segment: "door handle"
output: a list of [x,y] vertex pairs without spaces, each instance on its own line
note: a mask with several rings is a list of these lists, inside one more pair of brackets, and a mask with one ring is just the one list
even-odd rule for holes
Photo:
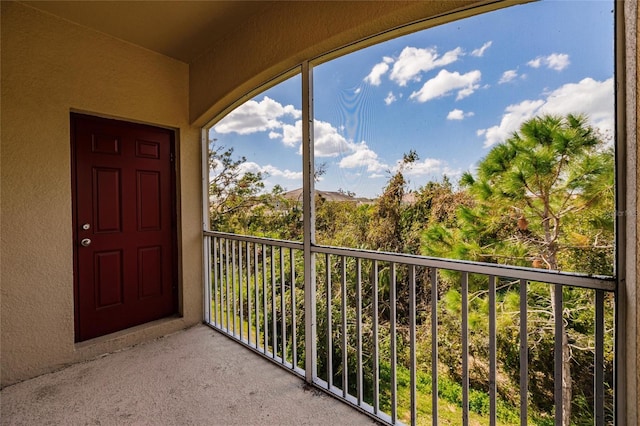
[[80,244],[85,247],[89,246],[91,243],[91,239],[87,238],[85,238],[81,240]]

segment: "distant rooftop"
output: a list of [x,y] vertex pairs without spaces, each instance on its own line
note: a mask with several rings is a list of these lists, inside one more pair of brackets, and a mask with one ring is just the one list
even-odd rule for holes
[[[367,198],[359,197],[355,197],[349,194],[343,192],[337,191],[329,191],[315,190],[315,194],[323,198],[328,201],[341,202],[367,203],[371,203],[373,200]],[[287,199],[302,202],[302,188],[298,188],[287,192],[282,195]]]

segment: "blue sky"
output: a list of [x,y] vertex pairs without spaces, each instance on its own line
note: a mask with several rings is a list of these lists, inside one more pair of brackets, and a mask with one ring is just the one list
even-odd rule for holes
[[[488,153],[492,146],[510,136],[522,122],[538,114],[584,113],[605,134],[612,134],[614,125],[613,40],[613,3],[609,1],[547,1],[517,6],[428,29],[376,45],[316,66],[313,71],[316,164],[324,163],[327,172],[315,186],[321,190],[350,190],[359,196],[372,197],[378,196],[403,155],[413,148],[421,159],[404,173],[415,190],[431,180],[440,180],[445,173],[455,182],[462,172],[470,170]],[[224,117],[210,130],[210,138],[247,158],[244,169],[265,172],[267,190],[277,184],[289,190],[301,187],[301,77],[296,76],[262,93]]]

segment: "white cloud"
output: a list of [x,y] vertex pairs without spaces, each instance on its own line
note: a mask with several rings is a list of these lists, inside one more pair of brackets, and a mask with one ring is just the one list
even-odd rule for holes
[[473,94],[475,91],[479,86],[480,85],[468,85],[468,86],[464,88],[459,91],[456,97],[456,100],[460,100]]
[[291,105],[284,106],[278,102],[266,96],[259,102],[250,100],[234,110],[214,126],[215,131],[222,134],[229,133],[234,133],[245,135],[279,128],[283,125],[279,118],[288,115],[294,118],[299,118],[302,112]]
[[444,162],[443,160],[431,158],[427,158],[416,162],[406,166],[406,174],[415,176],[418,175],[424,175],[439,173]]
[[297,172],[291,171],[287,169],[281,170],[274,166],[269,164],[262,167],[263,172],[267,173],[270,177],[279,177],[290,180],[297,180],[301,181],[303,176],[303,172]]
[[474,115],[474,113],[472,112],[465,112],[459,109],[454,109],[448,113],[447,118],[449,120],[462,120],[466,117],[470,117]]
[[399,57],[395,62],[389,78],[401,86],[405,86],[410,81],[420,81],[422,72],[428,71],[438,67],[442,67],[457,61],[460,56],[464,55],[463,50],[459,47],[447,52],[440,57],[435,48],[417,48],[408,46],[403,49]]
[[565,69],[570,63],[568,54],[556,54],[554,53],[547,57],[546,60],[547,66],[551,69],[558,71]]
[[[450,177],[460,176],[462,174],[462,170],[452,169],[445,160],[432,158],[427,158],[405,166],[404,175],[411,177],[426,177],[435,178],[440,177],[445,174]],[[400,159],[396,164],[394,171],[396,171],[400,166],[402,162]]]
[[527,63],[527,65],[533,68],[539,68],[542,64],[542,59],[543,58],[539,57],[538,58],[531,60]]
[[457,100],[461,99],[470,95],[479,87],[478,83],[481,77],[481,73],[478,69],[461,75],[459,72],[450,72],[446,70],[441,70],[436,77],[426,82],[420,90],[411,94],[409,99],[415,99],[420,102],[425,102],[449,94],[449,92],[459,89],[457,97]]
[[359,86],[358,88],[354,90],[354,94],[356,94],[356,95],[360,93],[361,92],[361,88]]
[[298,120],[293,124],[295,125],[285,124],[282,125],[282,141],[285,145],[290,147],[294,147],[301,142],[302,138],[302,120]]
[[298,119],[302,117],[302,111],[296,108],[292,105],[288,105],[284,107],[284,109],[285,113],[291,115],[293,118]]
[[346,140],[331,123],[315,120],[314,123],[314,152],[316,157],[335,157],[342,154],[352,152],[355,144]]
[[343,157],[337,165],[342,169],[362,169],[369,173],[369,178],[374,178],[385,177],[385,170],[395,174],[402,166],[405,176],[420,177],[439,177],[445,174],[448,176],[457,176],[461,175],[462,171],[452,169],[445,160],[429,158],[407,165],[400,159],[391,165],[384,163],[379,157],[377,153],[373,150],[364,142],[351,145],[352,153]]
[[584,114],[589,117],[590,124],[604,132],[613,131],[615,122],[614,115],[614,86],[612,78],[600,82],[590,78],[586,78],[577,83],[566,84],[555,90],[546,94],[546,99],[528,100],[507,107],[499,125],[486,129],[479,129],[476,135],[485,137],[484,147],[487,148],[508,138],[517,130],[523,122],[537,115],[543,114],[564,115],[571,113],[576,114]]
[[528,62],[527,65],[533,68],[538,68],[543,65],[550,69],[558,71],[562,71],[570,64],[569,55],[567,54],[562,54],[554,53],[550,55],[545,57],[538,57]]
[[387,167],[389,166],[379,161],[377,153],[370,149],[364,141],[359,144],[352,144],[353,153],[342,158],[339,163],[339,168],[359,168],[366,167],[367,172],[379,173],[389,168]]
[[539,109],[544,104],[544,100],[527,100],[515,105],[510,105],[505,109],[505,113],[502,118],[500,125],[478,131],[477,134],[485,137],[484,147],[486,148],[503,141],[512,135],[513,132],[517,130],[522,123],[535,115],[535,111]]
[[374,66],[371,71],[364,79],[364,81],[375,86],[379,86],[381,83],[381,78],[390,68],[389,64],[394,62],[393,58],[387,57],[383,57],[383,61],[375,65]]
[[271,139],[275,139],[282,138],[283,136],[282,134],[275,131],[271,131],[268,136],[270,140]]
[[243,163],[239,166],[240,172],[243,175],[250,172],[255,173],[262,173],[268,175],[268,177],[277,177],[289,180],[302,180],[303,172],[294,172],[287,169],[281,170],[274,166],[270,164],[263,166],[253,162],[248,161]]
[[516,70],[508,70],[503,73],[503,74],[498,82],[500,84],[508,83],[509,82],[515,79],[518,75]]
[[588,116],[592,125],[599,128],[603,131],[609,131],[613,132],[615,126],[614,87],[613,78],[600,82],[590,78],[586,78],[577,83],[572,83],[566,84],[548,94],[546,104],[540,109],[539,113],[561,115],[565,115],[569,113],[580,113]]
[[462,120],[464,117],[464,113],[462,110],[458,109],[454,109],[448,113],[447,118],[449,120]]
[[385,104],[388,105],[389,105],[397,100],[396,96],[392,93],[394,92],[389,92],[387,96],[384,100]]
[[492,45],[492,41],[488,41],[481,47],[472,51],[471,54],[473,56],[478,57],[482,57],[487,49]]
[[[314,120],[314,139],[315,155],[319,157],[335,157],[348,152],[352,152],[354,144],[346,140],[331,123],[318,120]],[[282,142],[287,146],[294,147],[301,143],[302,139],[302,120],[297,120],[294,125],[286,124],[282,126],[283,135],[282,136]]]
[[243,175],[250,172],[255,173],[261,172],[262,171],[262,167],[258,164],[254,162],[247,161],[245,162],[240,164],[239,166],[240,174]]

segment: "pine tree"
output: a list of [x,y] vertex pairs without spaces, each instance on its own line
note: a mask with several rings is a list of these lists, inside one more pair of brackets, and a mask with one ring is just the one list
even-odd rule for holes
[[[474,206],[461,206],[458,212],[458,226],[454,228],[437,225],[430,226],[424,235],[423,254],[557,270],[578,268],[575,254],[580,252],[586,261],[577,272],[602,274],[611,273],[613,249],[613,154],[606,147],[602,137],[588,124],[586,117],[570,114],[564,117],[546,115],[534,118],[522,124],[518,132],[502,143],[496,145],[480,163],[475,176],[468,172],[462,176],[461,185],[474,197]],[[562,338],[563,425],[569,425],[571,418],[572,384],[570,339],[565,327]],[[555,294],[551,286],[548,309],[554,321]],[[567,299],[567,308],[572,302]],[[580,291],[572,296],[579,297]]]

